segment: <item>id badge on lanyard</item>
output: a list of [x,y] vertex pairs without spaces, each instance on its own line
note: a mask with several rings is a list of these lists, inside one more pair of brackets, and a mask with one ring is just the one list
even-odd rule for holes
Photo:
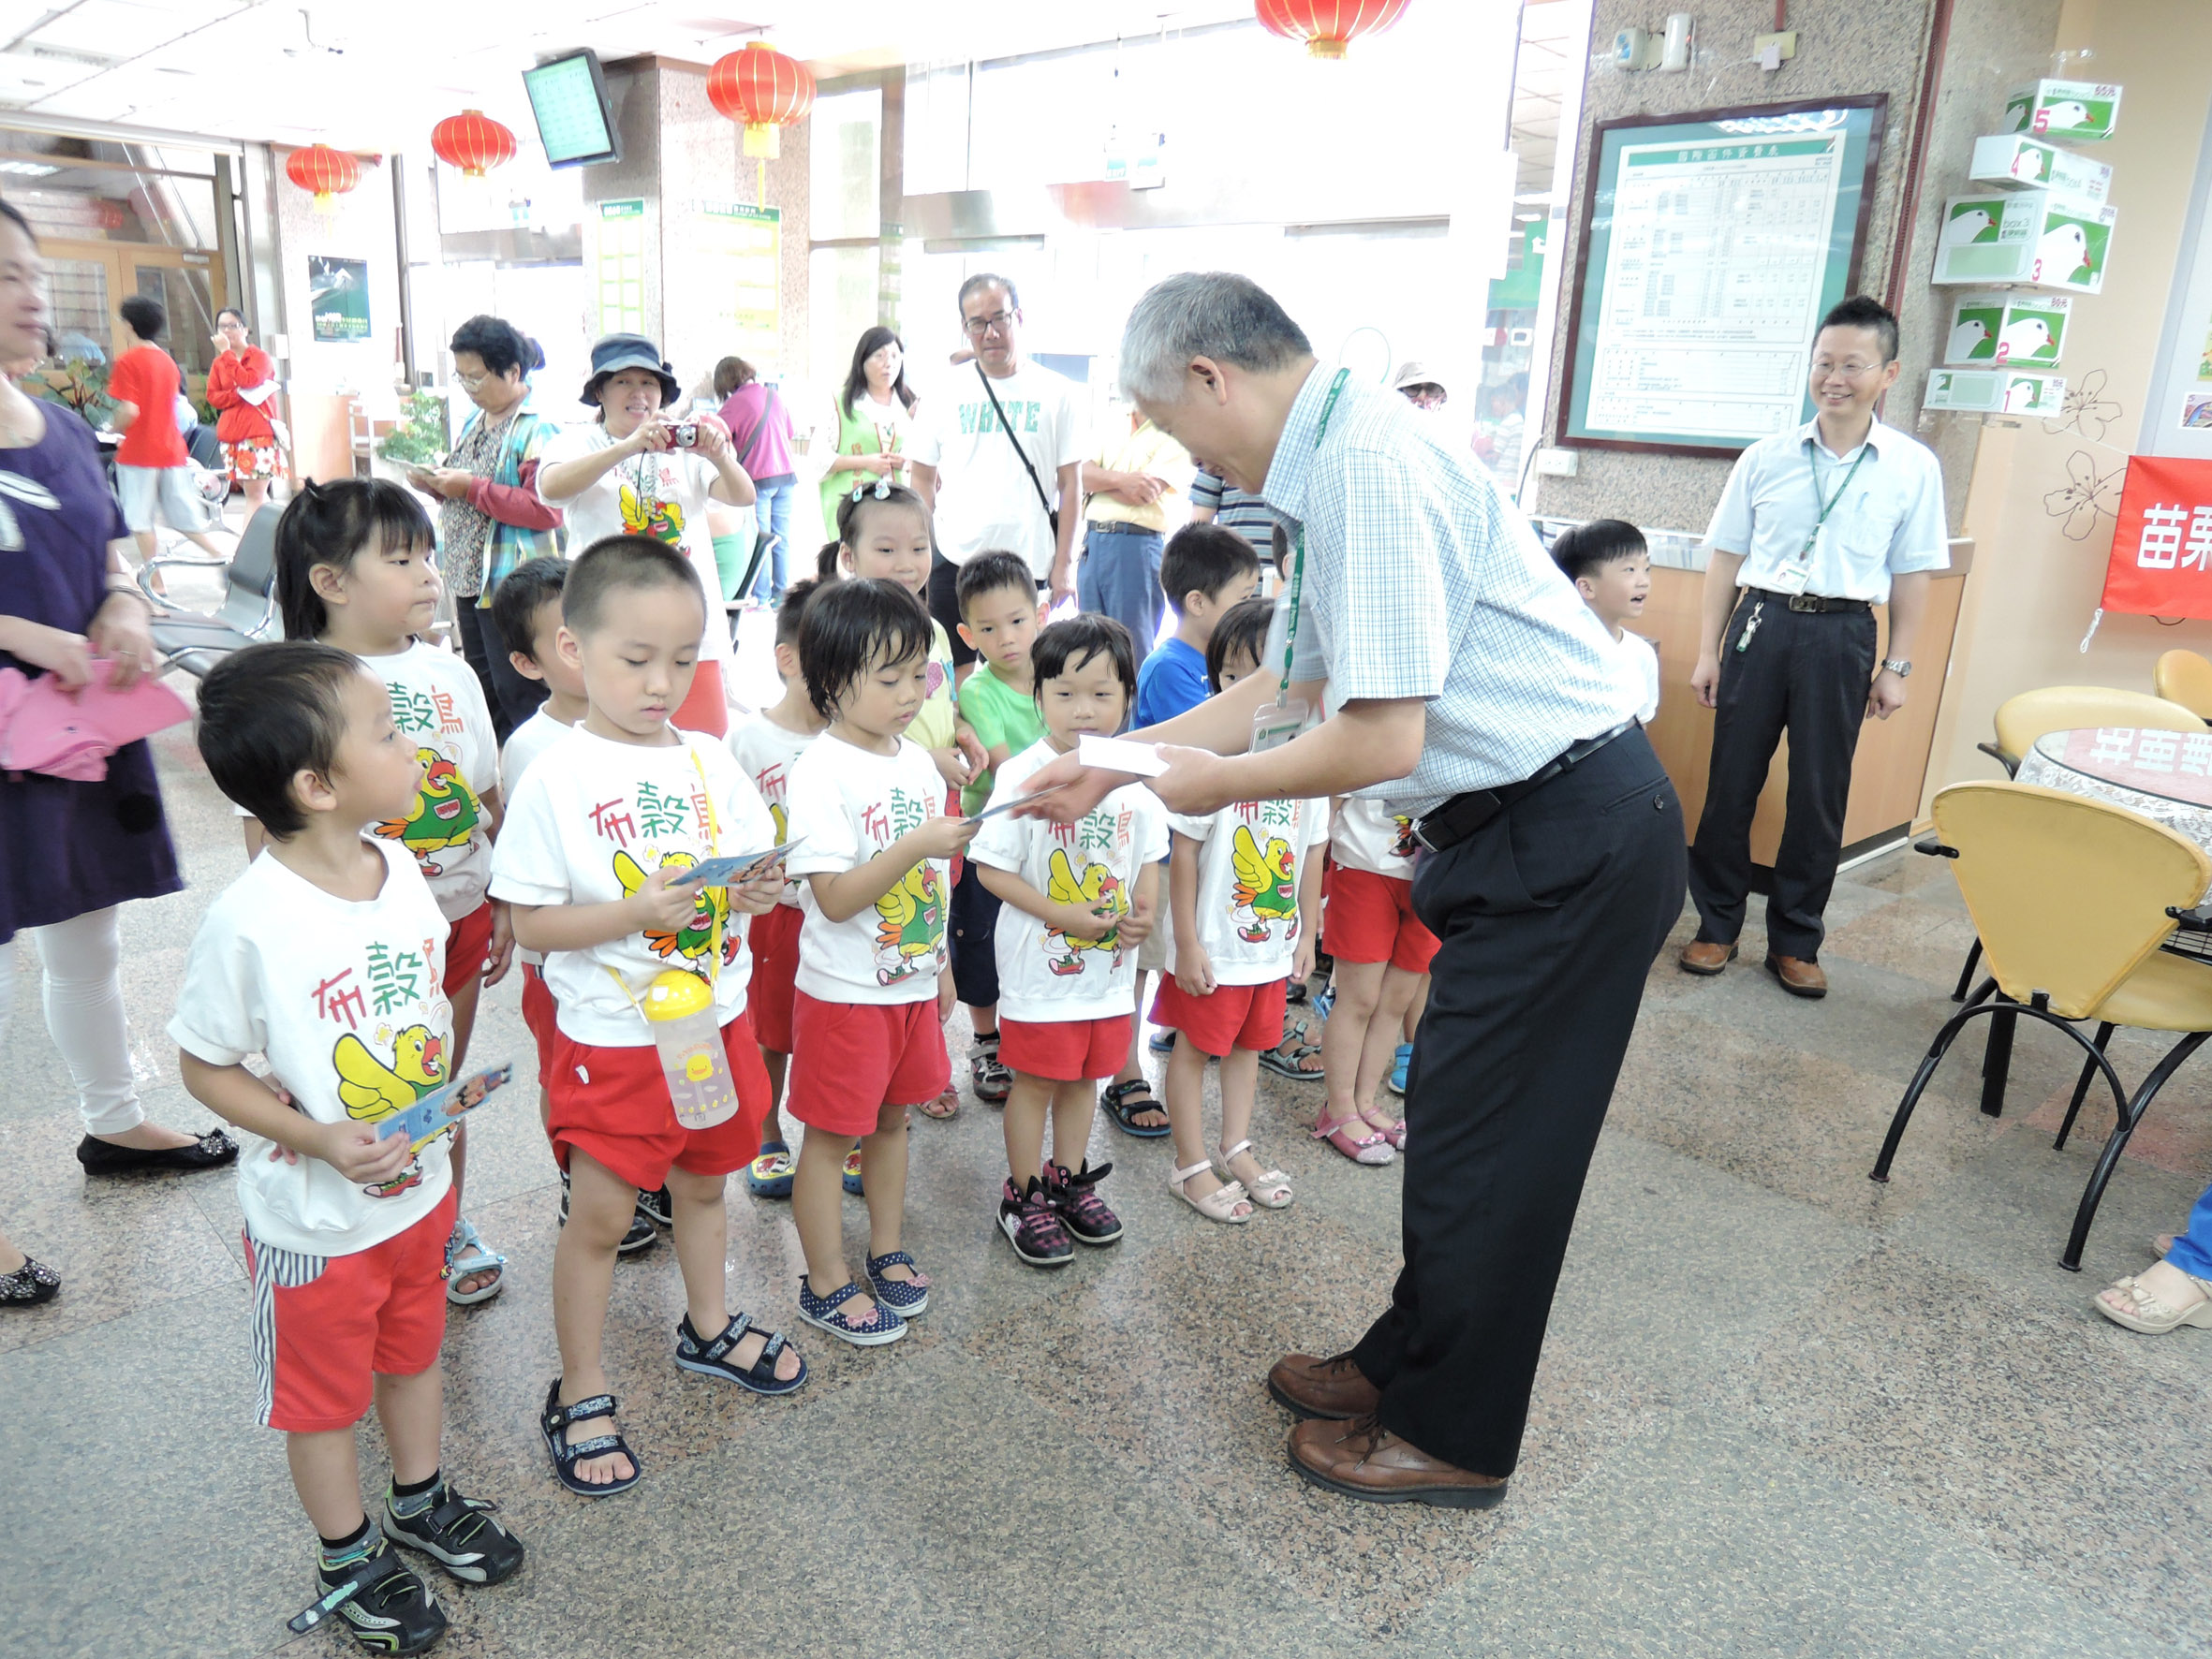
[[[1263,753],[1291,741],[1312,724],[1313,712],[1304,699],[1293,699],[1289,695],[1299,623],[1305,553],[1305,533],[1302,525],[1295,539],[1295,552],[1289,590],[1282,665],[1276,699],[1255,712],[1248,752]],[[1349,378],[1349,371],[1340,367],[1331,384],[1317,427],[1315,446],[1319,449],[1341,390]]]
[[1833,495],[1822,500],[1817,466],[1808,457],[1816,503],[1821,507],[1816,522],[1795,558],[1783,563],[1769,585],[1775,591],[1789,595],[1803,594],[1807,588],[1813,558],[1825,533],[1826,521],[1849,488],[1870,446],[1863,443],[1848,472]]

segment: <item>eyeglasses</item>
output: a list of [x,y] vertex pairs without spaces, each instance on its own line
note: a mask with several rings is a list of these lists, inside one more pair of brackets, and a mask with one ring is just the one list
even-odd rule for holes
[[1884,365],[1850,360],[1838,364],[1826,360],[1816,360],[1811,366],[1814,376],[1824,378],[1834,374],[1840,374],[1849,379],[1856,380],[1878,370]]
[[473,375],[455,373],[454,382],[466,391],[473,393],[494,376],[488,372]]
[[971,338],[980,338],[993,332],[1006,332],[1014,321],[1013,313],[1001,311],[987,317],[971,317],[964,319],[964,330]]

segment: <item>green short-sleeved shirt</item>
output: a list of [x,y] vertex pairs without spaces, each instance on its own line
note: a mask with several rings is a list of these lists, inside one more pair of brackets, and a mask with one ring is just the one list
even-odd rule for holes
[[[1021,754],[1044,737],[1043,722],[1033,696],[1009,686],[988,664],[979,666],[961,689],[961,711],[987,752],[1003,744],[1011,756]],[[992,771],[985,771],[963,789],[963,811],[972,816],[989,803],[994,780]]]

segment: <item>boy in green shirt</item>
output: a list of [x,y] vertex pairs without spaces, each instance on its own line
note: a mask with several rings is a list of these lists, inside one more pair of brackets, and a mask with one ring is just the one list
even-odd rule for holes
[[[989,802],[995,769],[1040,740],[1045,729],[1035,701],[1030,649],[1038,628],[1037,583],[1027,561],[1011,551],[981,552],[961,567],[956,589],[962,639],[980,655],[980,665],[960,690],[960,712],[987,753],[988,764],[962,791],[963,812],[973,816]],[[950,907],[951,962],[957,995],[967,1007],[977,1040],[969,1061],[976,1096],[990,1105],[1003,1105],[1010,1089],[1011,1074],[998,1059],[998,979],[994,933],[1000,903],[981,882],[971,862],[965,862]]]

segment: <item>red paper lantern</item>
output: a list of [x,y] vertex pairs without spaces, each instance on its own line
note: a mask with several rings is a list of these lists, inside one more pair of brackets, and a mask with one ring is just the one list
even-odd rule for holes
[[709,99],[723,116],[745,123],[744,154],[772,160],[779,154],[778,128],[804,121],[816,96],[816,81],[804,65],[759,41],[750,41],[739,51],[723,56],[711,66],[706,83]]
[[292,152],[286,164],[287,176],[298,186],[312,193],[317,209],[328,209],[334,196],[349,192],[358,185],[361,172],[360,163],[353,155],[320,143]]
[[1350,40],[1364,34],[1378,33],[1392,26],[1404,12],[1409,0],[1257,0],[1257,17],[1268,30],[1288,38],[1306,40],[1309,54],[1320,59],[1343,59]]
[[438,157],[472,178],[479,178],[511,159],[516,154],[516,141],[511,129],[474,110],[469,110],[438,123],[432,133],[432,147]]

